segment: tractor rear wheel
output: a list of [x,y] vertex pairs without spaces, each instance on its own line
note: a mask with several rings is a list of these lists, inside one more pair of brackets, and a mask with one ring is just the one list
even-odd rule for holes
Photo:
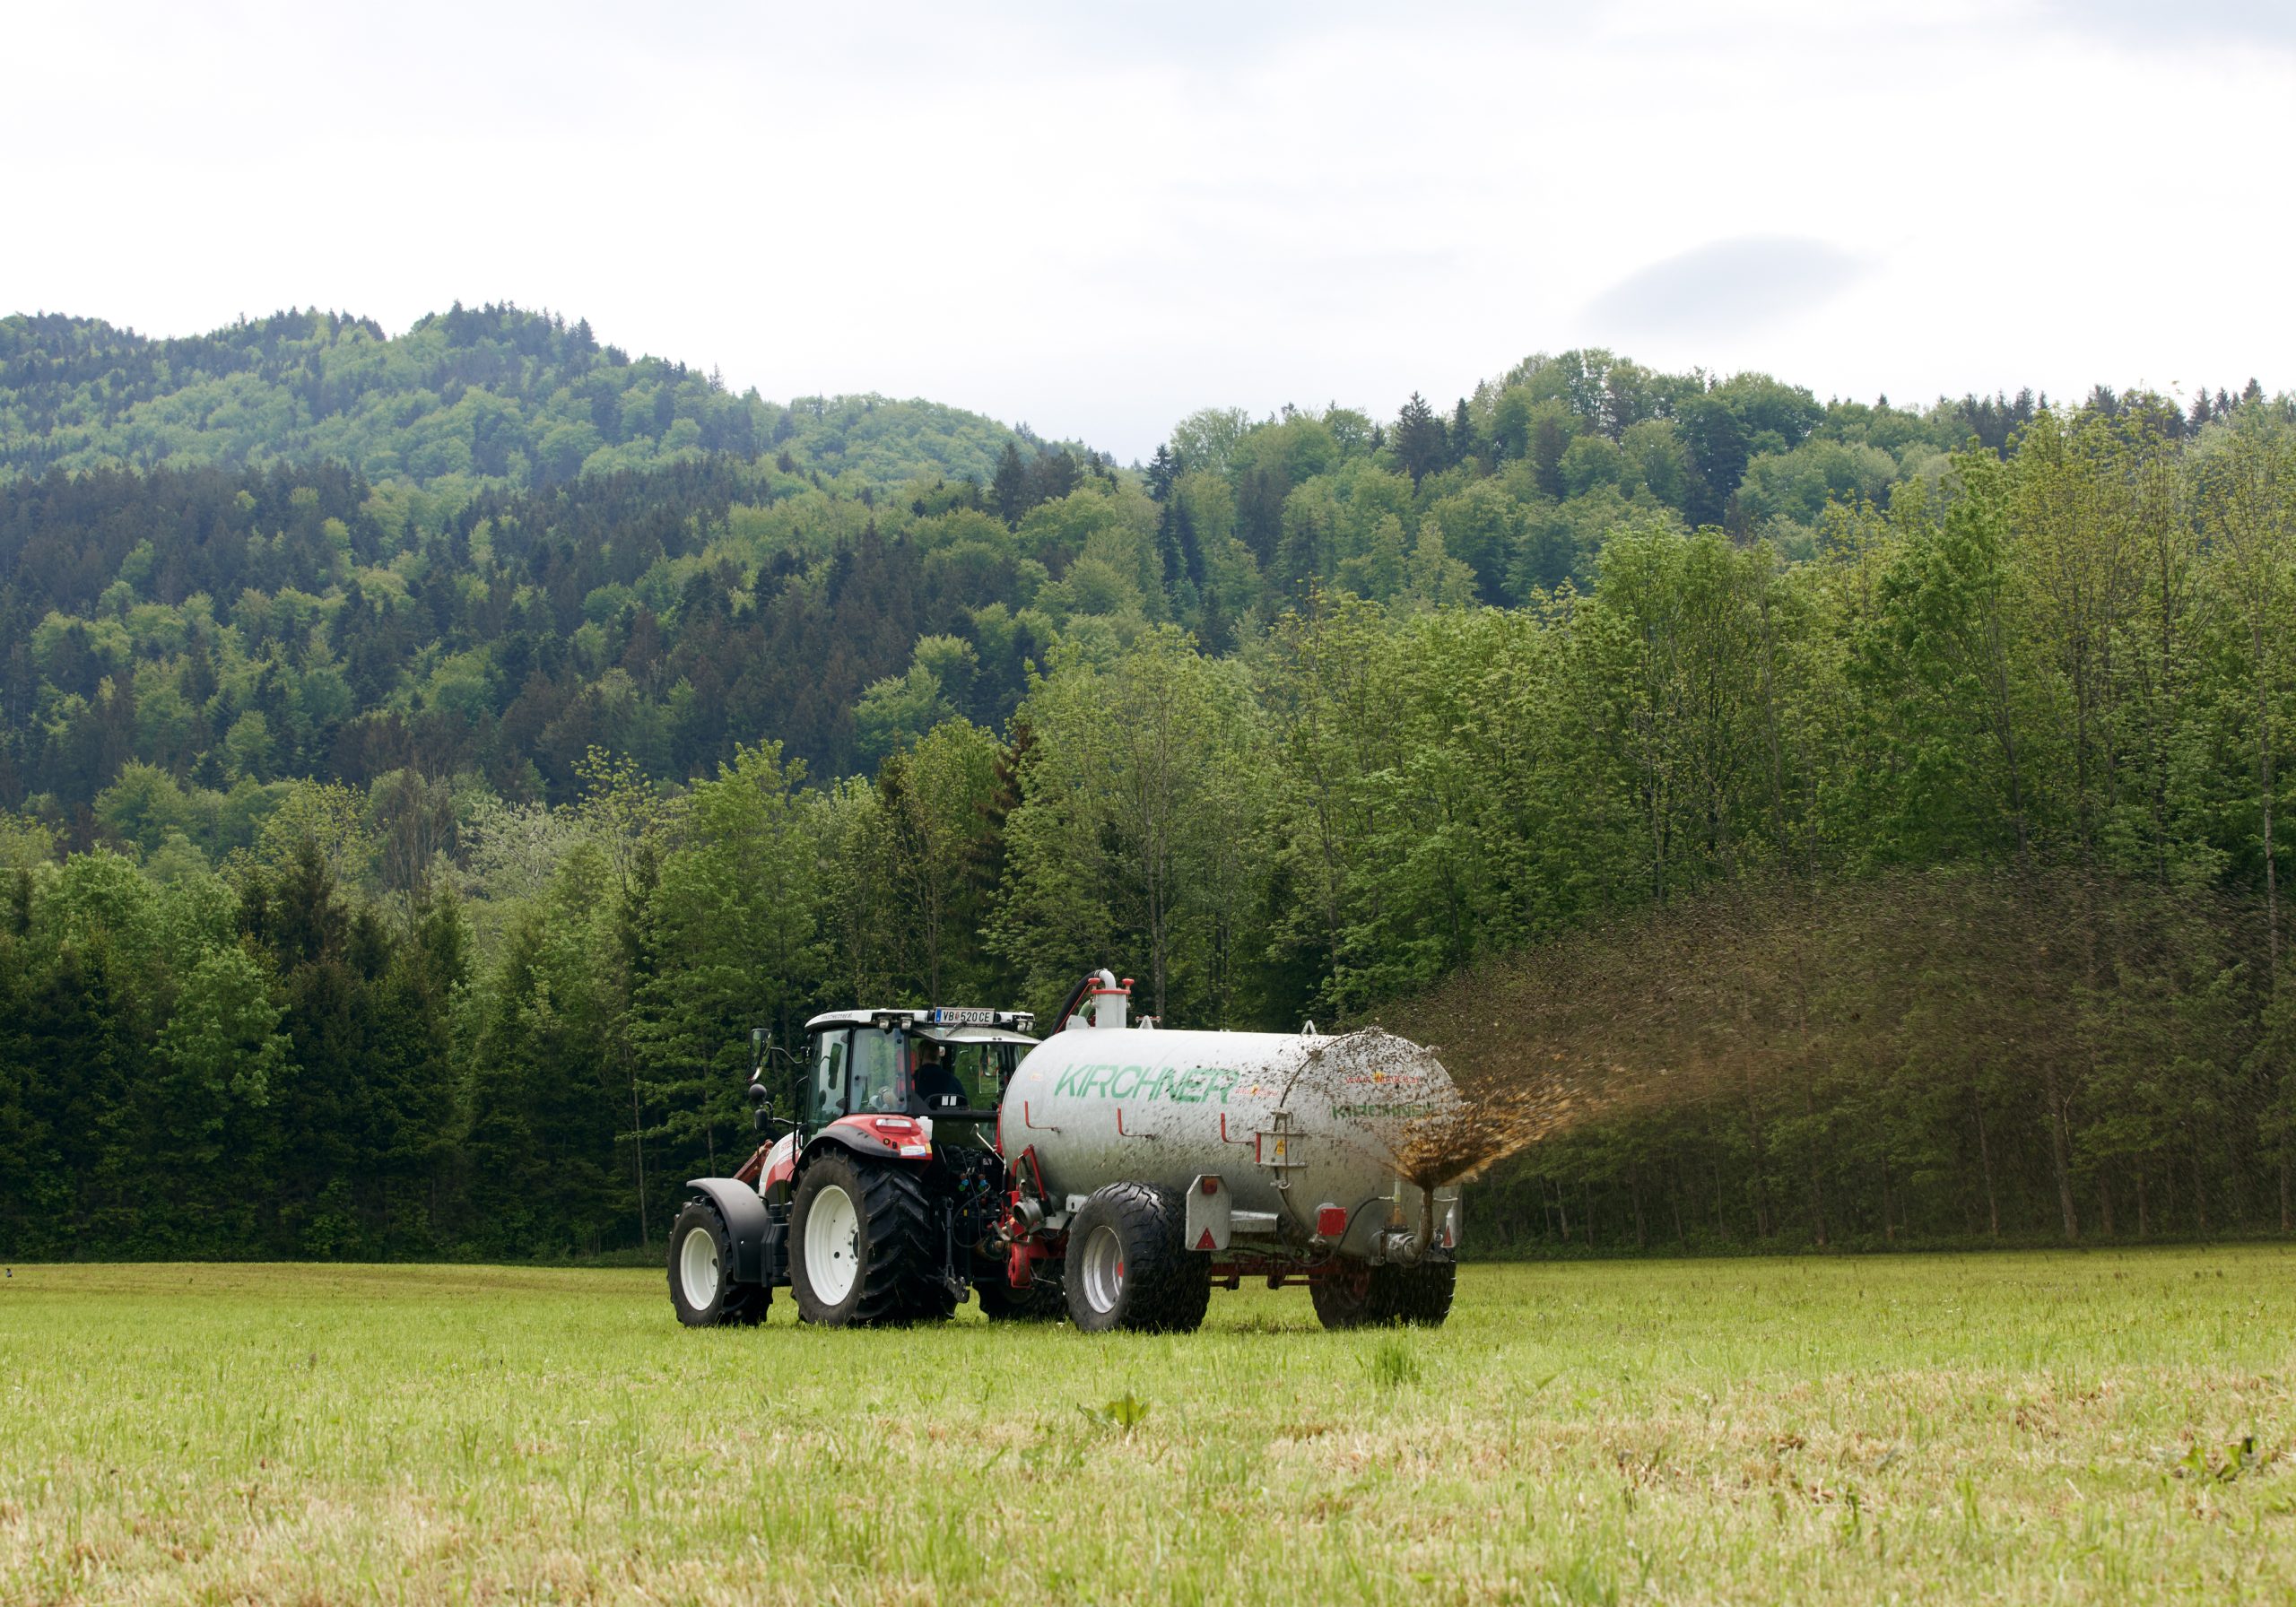
[[896,1321],[909,1324],[946,1321],[952,1317],[962,1296],[949,1288],[935,1273],[928,1285],[918,1290],[907,1304],[900,1316]]
[[691,1200],[674,1224],[670,1238],[668,1281],[679,1321],[688,1326],[750,1325],[763,1321],[770,1307],[772,1291],[762,1285],[736,1283],[732,1280],[735,1260],[729,1233],[718,1208],[706,1199]]
[[1082,1331],[1189,1332],[1201,1325],[1210,1297],[1209,1259],[1192,1253],[1185,1246],[1185,1204],[1178,1192],[1135,1182],[1120,1182],[1103,1186],[1087,1200],[1070,1225],[1064,1276],[1067,1309],[1072,1322]]
[[1456,1263],[1431,1261],[1415,1265],[1344,1264],[1341,1271],[1311,1285],[1310,1294],[1317,1315],[1326,1329],[1400,1325],[1440,1326],[1447,1318],[1455,1293]]
[[829,1326],[899,1325],[951,1315],[954,1302],[940,1278],[941,1243],[928,1197],[916,1172],[834,1151],[812,1161],[797,1182],[791,1218],[791,1282],[803,1320]]

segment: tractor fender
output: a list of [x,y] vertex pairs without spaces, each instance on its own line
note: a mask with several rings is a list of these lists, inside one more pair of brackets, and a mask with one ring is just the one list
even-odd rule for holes
[[724,1219],[734,1255],[733,1281],[741,1283],[761,1283],[766,1281],[761,1264],[770,1220],[765,1206],[752,1186],[730,1178],[714,1177],[688,1180],[687,1189],[708,1198]]
[[807,1144],[802,1160],[808,1160],[826,1144],[834,1144],[866,1160],[924,1162],[931,1159],[931,1145],[921,1128],[910,1118],[897,1116],[884,1118],[856,1116],[841,1118],[819,1131]]

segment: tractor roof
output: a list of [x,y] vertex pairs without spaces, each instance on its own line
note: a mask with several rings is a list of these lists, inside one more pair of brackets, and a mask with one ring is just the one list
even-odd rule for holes
[[943,1027],[923,1026],[910,1029],[916,1035],[951,1044],[982,1042],[1011,1043],[1033,1046],[1040,1041],[1034,1037],[1012,1029],[973,1026]]
[[958,1042],[1016,1042],[1032,1044],[1039,1040],[1026,1034],[1035,1022],[1031,1012],[964,1009],[879,1008],[826,1012],[808,1020],[804,1029],[809,1034],[841,1027],[890,1027],[942,1040]]

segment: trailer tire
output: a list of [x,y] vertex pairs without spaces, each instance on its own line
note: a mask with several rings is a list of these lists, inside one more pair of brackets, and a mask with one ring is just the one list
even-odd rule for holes
[[691,1200],[675,1220],[669,1239],[668,1282],[679,1322],[688,1326],[752,1325],[764,1320],[770,1305],[771,1290],[761,1285],[734,1282],[731,1274],[735,1260],[728,1229],[717,1207],[706,1199]]
[[1413,1266],[1389,1264],[1349,1266],[1338,1276],[1318,1280],[1309,1290],[1316,1314],[1326,1328],[1333,1330],[1395,1325],[1440,1326],[1448,1317],[1456,1290],[1456,1263],[1431,1261]]
[[835,1148],[810,1162],[799,1178],[793,1200],[789,1239],[791,1283],[802,1320],[827,1326],[898,1325],[950,1314],[953,1304],[938,1277],[939,1242],[928,1198],[918,1177],[909,1168],[866,1160]]
[[1058,1322],[1068,1315],[1064,1289],[1057,1275],[1039,1270],[1026,1288],[1016,1290],[1003,1281],[1002,1266],[988,1280],[976,1283],[975,1290],[983,1316],[992,1322]]
[[1090,1196],[1070,1224],[1064,1281],[1069,1318],[1080,1331],[1191,1332],[1201,1325],[1210,1299],[1210,1262],[1186,1248],[1184,1201],[1177,1192],[1134,1181],[1109,1184]]

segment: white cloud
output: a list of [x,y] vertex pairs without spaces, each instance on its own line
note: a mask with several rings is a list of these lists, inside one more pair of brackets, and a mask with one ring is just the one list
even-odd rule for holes
[[[604,339],[685,360],[776,395],[863,388],[937,397],[1141,456],[1194,406],[1344,401],[1387,413],[1413,388],[1442,400],[1533,350],[1599,339],[1664,366],[1761,367],[1829,393],[1910,397],[2007,385],[2296,383],[2296,332],[2270,272],[2296,241],[2279,174],[2296,61],[2268,11],[2226,0],[2169,39],[2123,10],[1875,9],[1780,3],[1747,5],[1364,7],[892,8],[509,9],[415,4],[367,11],[122,5],[47,9],[20,20],[0,137],[16,156],[0,308],[70,310],[180,334],[294,302],[366,311],[394,329],[448,301],[510,299],[587,316]],[[1716,261],[1670,290],[1661,265],[1721,249],[1735,298],[1716,298]],[[1811,242],[1762,260],[1756,240]]]
[[1710,242],[1635,271],[1602,293],[1587,310],[1590,325],[1618,331],[1617,340],[1657,334],[1698,339],[1766,330],[1814,310],[1848,287],[1866,269],[1859,258],[1820,240],[1791,237],[1748,236]]

